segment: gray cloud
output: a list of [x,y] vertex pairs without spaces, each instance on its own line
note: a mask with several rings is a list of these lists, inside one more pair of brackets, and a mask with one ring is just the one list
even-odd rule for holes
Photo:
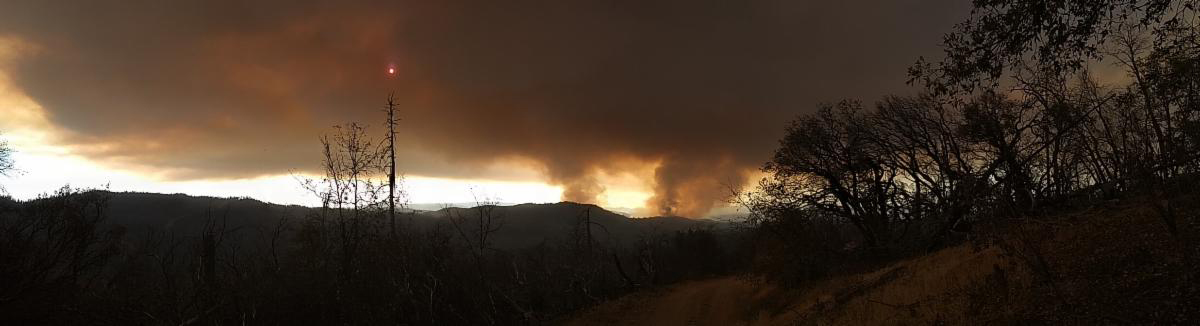
[[[404,118],[402,142],[413,154],[401,168],[411,174],[447,177],[484,177],[478,168],[498,157],[526,157],[542,164],[550,181],[565,186],[564,199],[590,201],[605,190],[596,180],[597,172],[620,168],[610,162],[614,157],[663,162],[655,174],[652,208],[684,214],[703,214],[725,190],[713,185],[745,181],[748,172],[767,159],[786,120],[820,102],[848,97],[869,98],[904,90],[905,68],[919,56],[936,54],[941,34],[967,14],[969,4],[950,0],[846,1],[457,1],[365,2],[350,5],[321,3],[208,1],[120,1],[108,4],[44,2],[11,4],[0,15],[0,32],[38,45],[44,50],[19,62],[14,76],[17,85],[45,108],[52,122],[67,131],[66,141],[94,159],[171,172],[173,178],[240,178],[314,167],[316,136],[337,122],[378,120],[381,102],[392,89],[401,99]],[[390,78],[382,71],[388,63],[397,66],[398,76]]]

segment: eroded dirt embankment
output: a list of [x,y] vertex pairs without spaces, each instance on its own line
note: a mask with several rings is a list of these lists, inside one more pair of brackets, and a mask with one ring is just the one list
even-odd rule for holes
[[875,324],[907,320],[945,320],[947,316],[938,316],[937,312],[947,309],[960,310],[964,307],[951,307],[954,301],[948,298],[995,277],[996,269],[1009,268],[996,249],[976,249],[969,246],[960,246],[892,265],[874,272],[831,279],[801,291],[781,291],[766,283],[738,277],[729,277],[689,282],[665,288],[633,294],[583,311],[566,323],[570,325],[783,325],[806,324]]

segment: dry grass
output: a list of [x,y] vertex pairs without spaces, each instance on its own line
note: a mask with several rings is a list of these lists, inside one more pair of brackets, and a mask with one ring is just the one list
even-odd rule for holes
[[732,277],[681,284],[667,289],[625,297],[596,307],[580,314],[568,324],[575,325],[778,325],[809,324],[865,325],[872,324],[929,324],[937,320],[962,321],[969,320],[970,306],[965,304],[970,285],[983,283],[994,271],[995,266],[1010,268],[995,248],[976,250],[970,246],[959,246],[890,266],[873,272],[829,279],[801,292],[781,291],[772,286],[757,281]]
[[972,304],[982,292],[974,291],[980,284],[1022,282],[1024,273],[1003,257],[997,248],[979,249],[966,245],[946,249],[932,254],[901,262],[871,273],[836,278],[808,291],[808,295],[797,302],[791,319],[797,324],[838,325],[924,325],[942,322],[965,324],[977,320],[978,309]]
[[[1154,204],[1162,201],[1157,198],[1137,198],[1058,213],[1048,216],[1004,221],[992,233],[991,237],[898,263],[872,273],[832,279],[812,291],[795,305],[805,310],[796,319],[796,324],[834,325],[1023,324],[1193,324],[1200,314],[1200,274],[1196,268],[1200,250],[1200,223],[1195,216],[1200,210],[1200,199],[1188,192],[1172,199],[1179,211],[1180,237],[1175,239],[1168,233]],[[873,281],[897,269],[900,275],[875,286]],[[838,298],[845,293],[858,293],[846,298]],[[869,290],[859,290],[865,285],[871,285]]]
[[1200,220],[1194,216],[1200,211],[1200,196],[1181,195],[1174,199],[1180,212],[1180,238],[1169,235],[1152,205],[1159,199],[1142,198],[1056,213],[1051,216],[1003,221],[991,230],[991,237],[900,262],[872,272],[831,278],[798,291],[781,291],[772,286],[751,280],[728,278],[682,284],[651,295],[642,294],[599,306],[575,319],[575,324],[596,325],[632,324],[765,325],[927,325],[1030,324],[1195,324],[1200,317],[1200,263]]

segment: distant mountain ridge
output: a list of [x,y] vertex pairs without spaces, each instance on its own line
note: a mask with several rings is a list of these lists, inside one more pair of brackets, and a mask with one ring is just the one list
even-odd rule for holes
[[[592,236],[596,241],[619,245],[629,245],[637,241],[688,229],[719,227],[726,223],[680,217],[660,217],[632,218],[595,205],[570,202],[560,202],[548,204],[486,205],[472,208],[448,207],[432,211],[410,210],[400,215],[402,227],[427,231],[437,229],[447,232],[454,232],[451,216],[468,221],[478,215],[481,208],[490,213],[501,227],[491,235],[493,246],[503,249],[520,249],[540,244],[567,241],[579,234],[583,219],[588,216],[593,224]],[[133,236],[151,230],[174,233],[183,236],[198,236],[209,222],[224,224],[227,229],[267,229],[275,226],[281,218],[289,218],[289,224],[296,226],[302,218],[318,215],[321,209],[296,205],[278,205],[247,198],[230,198],[135,192],[105,192],[109,194],[108,221],[125,227]],[[458,223],[467,231],[473,231],[471,223]]]
[[[622,214],[609,211],[596,205],[570,202],[561,202],[552,204],[521,204],[509,206],[493,206],[492,215],[497,216],[503,225],[495,236],[497,247],[516,248],[527,247],[543,242],[559,240],[566,240],[573,235],[577,227],[581,227],[583,220],[588,217],[593,224],[592,235],[598,241],[610,241],[619,244],[627,244],[642,239],[647,239],[656,235],[695,228],[714,227],[718,224],[710,220],[691,219],[677,216],[663,217],[631,218]],[[457,216],[470,218],[474,214],[478,214],[479,207],[472,208],[448,208],[432,212],[423,212],[418,215],[433,219],[434,223],[448,223],[447,217]]]

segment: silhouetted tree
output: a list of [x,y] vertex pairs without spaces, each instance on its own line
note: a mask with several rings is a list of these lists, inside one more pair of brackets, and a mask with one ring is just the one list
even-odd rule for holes
[[81,191],[64,186],[52,195],[43,196],[25,205],[0,207],[0,263],[0,307],[0,317],[8,323],[25,324],[43,323],[60,324],[84,323],[103,304],[92,300],[96,291],[105,281],[104,268],[118,252],[125,229],[104,224],[107,214],[107,194],[99,191]]
[[387,117],[386,124],[388,128],[386,136],[387,143],[384,155],[387,162],[388,192],[388,203],[389,225],[391,236],[396,238],[396,211],[397,201],[396,197],[397,193],[396,185],[398,180],[396,169],[396,152],[395,145],[396,131],[395,129],[400,119],[396,114],[397,106],[395,102],[394,94],[389,94],[385,110]]
[[971,18],[957,25],[955,31],[944,36],[944,59],[936,63],[920,60],[910,70],[910,82],[920,82],[936,93],[973,91],[980,87],[993,88],[1008,70],[1030,63],[1055,74],[1071,73],[1085,67],[1088,60],[1100,57],[1106,44],[1123,31],[1130,31],[1150,35],[1156,35],[1193,24],[1198,4],[1197,0],[1116,0],[1082,1],[996,0],[974,0]]
[[882,250],[884,245],[893,240],[893,223],[901,219],[896,184],[902,170],[884,165],[881,159],[881,148],[864,109],[856,102],[842,102],[836,105],[823,107],[816,114],[799,118],[790,125],[772,161],[766,164],[764,171],[772,175],[760,187],[765,200],[758,203],[768,206],[786,206],[771,210],[799,210],[809,208],[817,209],[846,220],[858,229],[868,247]]
[[0,137],[0,176],[7,176],[15,167],[14,163],[11,156],[13,151],[6,140]]
[[[910,71],[911,81],[927,88],[920,96],[886,96],[872,111],[850,100],[798,117],[788,128],[773,159],[762,170],[769,175],[745,199],[754,224],[787,252],[803,251],[807,256],[846,260],[854,254],[833,254],[835,247],[857,252],[857,239],[826,237],[815,229],[822,223],[853,230],[867,248],[916,249],[912,244],[926,240],[929,250],[943,246],[952,232],[967,231],[977,222],[1002,218],[1035,216],[1050,205],[1118,196],[1132,191],[1150,194],[1168,232],[1178,236],[1177,206],[1171,194],[1188,186],[1184,178],[1200,171],[1200,76],[1200,17],[1195,0],[1113,0],[1089,1],[977,0],[971,18],[945,37],[945,58],[936,64],[920,60]],[[1087,68],[1088,63],[1113,59],[1129,74],[1130,82],[1111,87],[1096,80]],[[803,273],[814,272],[794,265],[771,263]],[[812,243],[814,238],[824,238],[828,244]]]

